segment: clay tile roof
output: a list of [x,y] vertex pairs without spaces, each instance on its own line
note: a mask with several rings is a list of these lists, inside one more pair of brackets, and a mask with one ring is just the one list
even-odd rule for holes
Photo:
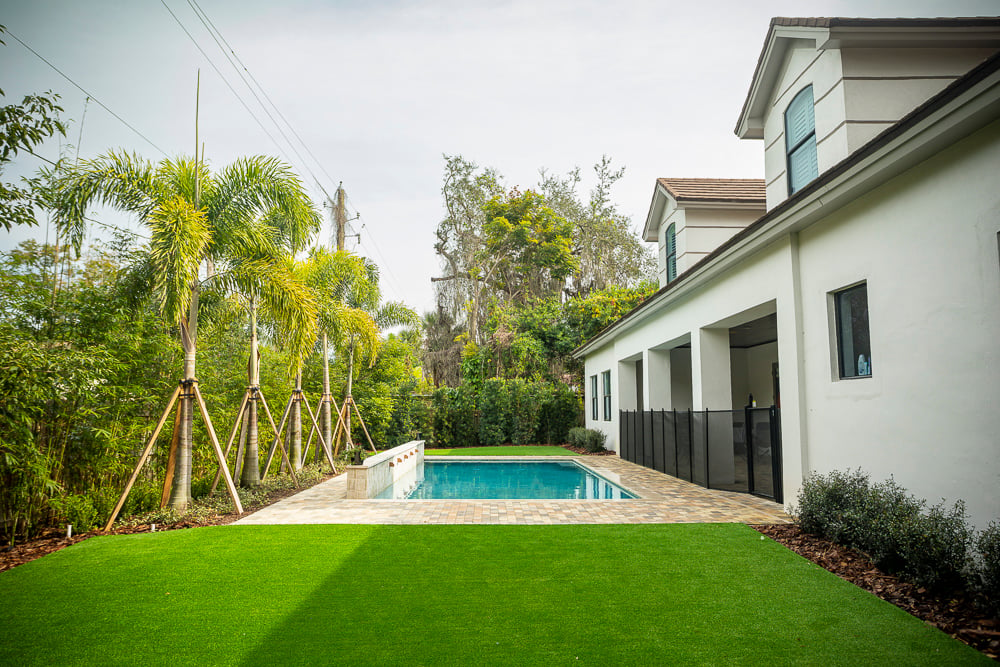
[[942,28],[957,27],[994,27],[1000,23],[1000,17],[992,16],[981,16],[979,17],[945,17],[923,18],[866,18],[844,17],[774,17],[771,22],[772,26],[778,25],[782,26],[827,28],[840,27],[884,27],[893,28],[938,27]]
[[721,179],[699,178],[660,178],[656,180],[677,201],[737,202],[765,204],[765,181],[761,179]]

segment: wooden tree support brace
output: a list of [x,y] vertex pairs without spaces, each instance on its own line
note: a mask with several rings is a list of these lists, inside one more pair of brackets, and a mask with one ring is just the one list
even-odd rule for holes
[[363,431],[374,454],[378,452],[368,431],[359,409],[356,403],[353,399],[353,395],[347,398],[353,407],[358,418],[362,426]]
[[[249,390],[244,395],[238,411],[236,420],[224,451],[224,457],[228,460],[229,453],[245,414],[245,410],[249,400]],[[221,468],[218,468],[214,478],[213,483],[210,489],[210,495],[214,494],[221,477]]]
[[[328,443],[326,442],[321,433],[317,430],[318,439],[322,446],[332,471],[336,471],[331,451]],[[318,429],[318,424],[315,415],[309,405],[308,401],[304,401],[304,402],[315,427]]]
[[143,451],[121,496],[114,508],[103,530],[105,533],[110,529],[122,508],[135,482],[142,467],[146,461],[153,448],[158,437],[181,391],[181,385],[178,385],[171,396],[167,406],[146,446]]
[[[275,433],[275,442],[280,449],[284,461],[288,469],[297,488],[299,485],[298,480],[290,461],[283,442],[281,442],[281,430],[275,427],[275,423],[263,393],[259,394],[266,413],[273,429]],[[272,445],[272,450],[269,455],[267,463],[264,470],[264,474],[261,479],[263,480],[266,476],[272,460],[274,448]],[[290,400],[282,420],[282,429],[283,429],[292,405]]]
[[192,387],[208,431],[213,448],[221,466],[226,486],[236,509],[237,515],[241,515],[244,511],[220,446],[203,398],[196,382]]
[[179,429],[181,414],[181,406],[179,403],[176,409],[171,445],[169,451],[159,507],[162,509],[166,506],[169,499],[169,494],[174,475],[176,451],[179,443]]

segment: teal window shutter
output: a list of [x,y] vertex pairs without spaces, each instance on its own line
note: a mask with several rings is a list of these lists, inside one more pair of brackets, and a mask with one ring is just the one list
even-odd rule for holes
[[676,245],[675,224],[670,224],[667,229],[665,235],[666,270],[668,283],[675,279],[677,275],[676,264]]
[[815,115],[812,85],[811,84],[798,93],[785,111],[785,136],[789,190],[789,194],[796,192],[818,176],[818,166],[815,129]]

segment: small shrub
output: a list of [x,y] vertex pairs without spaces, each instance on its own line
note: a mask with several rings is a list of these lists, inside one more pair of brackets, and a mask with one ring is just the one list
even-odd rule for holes
[[872,485],[865,499],[855,539],[847,545],[864,551],[869,554],[876,565],[887,572],[900,572],[904,567],[907,558],[900,540],[903,534],[901,527],[910,525],[919,515],[925,504],[911,495],[893,480],[889,480]]
[[891,530],[900,548],[901,564],[899,571],[904,577],[920,585],[930,588],[942,588],[960,586],[968,564],[969,550],[972,540],[972,532],[967,523],[964,502],[958,501],[950,509],[945,507],[943,502],[932,507],[925,513],[918,513],[892,525]]
[[974,583],[985,598],[986,606],[989,611],[1000,616],[1000,523],[993,521],[976,537],[976,546],[979,557],[976,563]]
[[72,524],[74,532],[83,533],[95,527],[99,521],[98,512],[90,498],[85,495],[68,494],[60,498],[52,498],[49,502],[57,514],[59,522],[65,524]]
[[568,431],[568,439],[571,446],[582,448],[589,452],[598,452],[605,450],[606,434],[598,430],[575,427]]
[[825,475],[812,474],[804,482],[798,496],[798,504],[790,510],[801,529],[808,533],[824,536],[837,542],[839,537],[850,539],[861,530],[857,525],[869,488],[869,477],[859,469],[845,472],[834,471]]

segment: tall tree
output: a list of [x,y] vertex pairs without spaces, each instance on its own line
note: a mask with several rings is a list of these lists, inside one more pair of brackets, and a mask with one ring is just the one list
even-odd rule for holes
[[[151,277],[148,287],[166,320],[177,327],[184,352],[183,382],[195,382],[200,290],[207,286],[243,291],[287,314],[294,322],[298,338],[305,341],[314,335],[315,309],[283,260],[287,254],[304,247],[310,235],[319,229],[320,217],[291,169],[276,159],[259,156],[242,158],[213,175],[204,163],[190,159],[165,159],[155,165],[133,154],[111,152],[92,160],[83,160],[62,178],[57,191],[55,221],[78,249],[84,237],[86,209],[95,202],[138,216],[149,229],[150,243],[145,274]],[[181,405],[181,429],[169,506],[184,510],[190,499],[192,432],[194,413],[194,398],[186,398]]]
[[568,296],[587,296],[592,290],[602,290],[609,287],[630,287],[655,276],[655,258],[646,244],[631,230],[629,218],[619,211],[611,198],[612,187],[624,176],[624,168],[612,169],[610,157],[602,156],[601,161],[594,165],[594,173],[597,180],[586,203],[582,202],[576,191],[582,179],[578,167],[562,178],[542,170],[538,189],[548,205],[573,225],[571,253],[577,258],[577,268],[566,287]]
[[[364,349],[374,354],[378,350],[379,330],[371,315],[364,310],[347,304],[352,286],[368,279],[368,267],[363,259],[351,253],[343,251],[332,252],[321,246],[310,251],[309,257],[298,265],[299,274],[310,289],[317,304],[317,328],[319,335],[318,345],[323,363],[323,394],[328,397],[331,392],[329,367],[330,353],[330,340],[337,342],[353,337],[361,343]],[[323,441],[332,447],[333,422],[329,402],[323,401],[319,418]],[[296,436],[295,427],[301,425],[301,415],[297,420],[293,414],[293,460],[301,457],[301,452],[295,452],[295,441],[301,442],[301,431]],[[322,448],[317,445],[315,459],[318,463],[323,460]],[[300,388],[301,376],[301,372],[297,376],[297,388]]]

